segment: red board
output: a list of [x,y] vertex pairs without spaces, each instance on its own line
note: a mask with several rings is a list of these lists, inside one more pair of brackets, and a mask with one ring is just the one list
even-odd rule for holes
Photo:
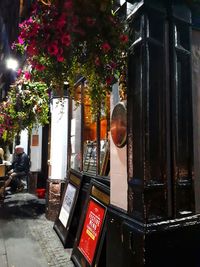
[[100,234],[102,226],[104,219],[105,212],[105,208],[100,205],[94,201],[90,199],[88,206],[83,228],[81,235],[80,241],[78,247],[78,248],[84,256],[90,265],[92,264],[94,257],[97,244]]

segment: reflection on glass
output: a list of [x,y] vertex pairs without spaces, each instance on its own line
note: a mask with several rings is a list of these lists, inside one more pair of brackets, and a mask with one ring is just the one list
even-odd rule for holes
[[137,41],[142,38],[142,25],[144,20],[143,16],[139,17],[134,21],[135,22],[131,25],[130,26],[130,32],[129,34],[131,43],[133,43]]
[[71,168],[76,170],[79,171],[80,171],[81,161],[81,121],[81,110],[80,106],[76,107],[74,101],[72,103],[72,111],[71,130]]
[[106,140],[101,140],[100,143],[100,175],[103,176],[108,176],[109,174],[110,168],[109,163],[110,165],[110,143],[108,139],[104,139]]
[[96,175],[97,163],[97,146],[95,141],[86,141],[84,144],[84,163],[83,168],[84,172],[90,173],[91,174]]

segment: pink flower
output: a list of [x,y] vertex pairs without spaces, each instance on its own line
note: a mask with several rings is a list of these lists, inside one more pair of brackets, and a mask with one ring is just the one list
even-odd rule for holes
[[45,66],[41,64],[35,64],[34,68],[39,71],[43,71],[45,68]]
[[56,23],[56,28],[58,28],[59,29],[64,27],[66,23],[66,15],[64,14],[62,14],[59,18]]
[[63,62],[64,60],[63,53],[63,49],[61,48],[60,47],[59,52],[57,56],[57,61],[59,62]]
[[61,39],[61,42],[66,46],[70,46],[71,42],[71,38],[69,34],[64,34]]
[[110,45],[106,42],[102,44],[102,49],[104,53],[106,53],[110,51],[111,49]]
[[64,61],[64,57],[61,55],[57,55],[57,61],[59,62],[63,62]]
[[128,41],[128,36],[124,34],[121,34],[120,37],[120,41],[123,43],[127,43]]
[[29,32],[29,36],[32,37],[32,36],[35,37],[38,33],[39,28],[40,30],[40,25],[37,23],[33,23],[35,24],[32,24],[31,32]]
[[112,81],[112,77],[110,76],[109,75],[106,79],[106,85],[109,85],[107,86],[111,85]]
[[24,39],[19,36],[18,39],[18,43],[22,45],[24,43]]
[[51,43],[48,47],[48,53],[51,55],[57,56],[59,50],[58,47],[57,42],[55,42]]
[[100,61],[99,57],[96,57],[95,60],[95,64],[96,66],[100,66]]
[[27,54],[31,56],[36,55],[37,55],[38,51],[37,47],[36,47],[34,42],[31,43],[31,44],[27,46]]
[[31,76],[29,72],[26,72],[25,71],[24,76],[26,80],[30,80]]
[[17,72],[17,74],[19,77],[22,73],[22,69],[20,67]]

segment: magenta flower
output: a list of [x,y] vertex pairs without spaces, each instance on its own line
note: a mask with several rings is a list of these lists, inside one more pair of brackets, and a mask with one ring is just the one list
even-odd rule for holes
[[20,67],[17,72],[17,74],[19,77],[22,73],[22,69]]
[[66,15],[64,14],[62,14],[59,18],[56,23],[56,28],[58,28],[59,29],[64,27],[66,23]]
[[22,45],[24,43],[24,39],[19,36],[18,39],[18,43]]
[[109,75],[106,79],[106,83],[108,86],[112,84],[112,77],[110,76]]
[[128,36],[124,34],[121,34],[120,37],[119,37],[121,42],[123,43],[127,43],[128,41]]
[[102,49],[104,53],[108,53],[111,49],[110,45],[108,45],[110,44],[106,42],[102,44]]
[[24,75],[24,76],[26,80],[30,80],[31,78],[31,76],[29,72],[25,72]]
[[57,61],[59,62],[63,62],[64,61],[64,57],[61,55],[57,55]]
[[51,43],[48,47],[48,53],[51,55],[57,56],[58,52],[59,51],[57,42],[55,42]]
[[100,61],[99,57],[96,57],[95,60],[95,64],[96,66],[100,66]]
[[64,44],[66,46],[70,46],[71,42],[71,38],[69,34],[64,34],[61,39],[62,44]]
[[45,68],[45,66],[41,64],[36,64],[35,63],[34,68],[39,71],[43,71]]
[[27,48],[27,54],[31,56],[37,55],[38,51],[38,48],[36,47],[34,42],[30,44]]

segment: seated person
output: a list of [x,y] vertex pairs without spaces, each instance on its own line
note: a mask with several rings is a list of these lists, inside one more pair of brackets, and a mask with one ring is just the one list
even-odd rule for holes
[[6,187],[10,186],[12,192],[19,192],[23,190],[24,186],[21,180],[22,178],[22,177],[26,176],[29,172],[30,165],[30,161],[28,155],[24,152],[24,148],[20,145],[18,145],[15,147],[15,151],[12,164],[10,167],[10,171],[9,169],[8,174],[9,177],[6,182]]

